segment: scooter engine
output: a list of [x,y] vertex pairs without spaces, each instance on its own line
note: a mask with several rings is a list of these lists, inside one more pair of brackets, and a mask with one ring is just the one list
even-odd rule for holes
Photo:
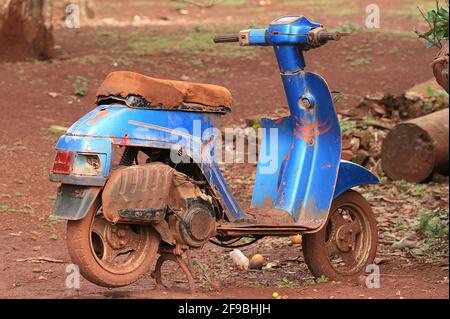
[[152,224],[166,242],[186,248],[201,248],[215,233],[216,220],[212,198],[204,193],[196,183],[187,176],[175,170],[168,165],[158,162],[154,162],[143,165],[135,165],[118,169],[112,173],[102,193],[103,211],[104,218],[113,223],[146,224]]
[[210,196],[204,194],[197,185],[189,181],[185,175],[175,173],[170,198],[171,203],[169,207],[171,211],[169,218],[169,222],[170,228],[174,233],[178,242],[193,248],[200,248],[214,235],[216,223],[214,211]]
[[181,213],[174,213],[175,218],[170,218],[170,228],[174,230],[177,238],[177,242],[181,242],[192,248],[200,248],[213,236],[215,229],[215,219],[213,216],[213,210],[211,204],[201,199],[197,199],[195,200],[189,200],[189,208]]

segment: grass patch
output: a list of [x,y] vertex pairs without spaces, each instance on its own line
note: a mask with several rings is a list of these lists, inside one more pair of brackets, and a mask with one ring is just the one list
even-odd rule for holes
[[322,275],[321,276],[315,279],[313,278],[307,279],[305,282],[306,285],[314,285],[318,284],[327,283],[329,280],[326,276]]
[[76,96],[81,97],[85,96],[87,92],[89,84],[89,80],[86,78],[82,76],[76,76],[73,81],[72,84],[72,86],[74,90],[73,94]]
[[0,213],[1,213],[5,212],[10,211],[10,207],[7,205],[0,205]]
[[[320,6],[333,6],[333,10],[329,10],[332,11],[334,10],[339,11],[341,7],[337,4],[340,4],[344,2],[343,0],[283,0],[283,4],[287,6],[300,6],[298,7],[313,6],[315,7]],[[328,15],[328,10],[327,13]]]
[[397,9],[393,10],[393,9],[386,10],[386,14],[389,16],[398,17],[404,17],[410,20],[418,22],[422,22],[423,18],[419,11],[418,6],[423,12],[427,12],[429,10],[434,9],[436,5],[435,1],[431,0],[432,1],[428,0],[429,1],[422,1],[419,5],[416,3],[413,5],[409,5],[406,7],[399,10]]
[[448,211],[444,209],[439,209],[434,211],[430,211],[425,209],[421,209],[418,214],[418,219],[415,225],[415,230],[419,233],[424,237],[424,242],[426,246],[426,251],[432,254],[437,252],[442,253],[448,254],[449,246],[449,222]]
[[250,1],[248,0],[224,0],[219,4],[222,6],[239,6],[247,4]]
[[357,126],[356,122],[348,120],[344,121],[341,121],[340,123],[341,133],[344,133],[348,131],[353,131]]
[[294,288],[299,286],[299,282],[294,280],[290,280],[285,277],[277,279],[277,280],[275,284],[278,288]]
[[[145,31],[135,32],[130,35],[125,46],[128,53],[133,53],[137,55],[153,55],[159,53],[177,53],[189,56],[201,56],[218,57],[228,59],[249,58],[257,56],[255,48],[241,47],[237,44],[223,45],[215,45],[212,40],[213,36],[216,32],[213,28],[208,28],[197,26],[183,32],[173,33],[165,35],[160,35],[152,31]],[[226,30],[222,30],[219,32],[226,32]]]
[[349,64],[353,67],[369,64],[373,61],[373,58],[371,57],[362,57],[354,60]]
[[346,23],[344,23],[335,28],[332,28],[328,31],[335,32],[342,32],[355,34],[353,33],[359,33],[363,31],[363,28],[359,25],[348,22]]

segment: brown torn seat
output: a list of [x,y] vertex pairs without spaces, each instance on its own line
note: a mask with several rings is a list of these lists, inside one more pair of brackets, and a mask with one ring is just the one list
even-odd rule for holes
[[[225,88],[220,86],[208,84],[194,83],[182,81],[166,80],[149,77],[134,72],[124,71],[117,71],[109,74],[103,82],[97,92],[98,103],[103,100],[110,98],[121,98],[129,105],[128,101],[135,101],[134,97],[139,97],[144,99],[146,108],[156,108],[197,111],[216,112],[224,113],[231,111],[232,99],[231,93]],[[142,102],[138,106],[142,107]]]

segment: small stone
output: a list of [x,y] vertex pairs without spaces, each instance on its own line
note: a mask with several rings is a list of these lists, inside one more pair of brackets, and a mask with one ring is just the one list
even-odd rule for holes
[[374,259],[374,263],[377,265],[384,264],[384,263],[388,263],[391,259],[390,258],[386,258],[380,257],[382,258],[377,257]]
[[408,238],[403,238],[403,239],[392,244],[391,248],[393,249],[397,249],[404,250],[405,248],[410,249],[412,249],[416,247],[417,246],[417,242]]
[[53,98],[56,98],[60,96],[60,94],[56,92],[49,92],[46,94]]

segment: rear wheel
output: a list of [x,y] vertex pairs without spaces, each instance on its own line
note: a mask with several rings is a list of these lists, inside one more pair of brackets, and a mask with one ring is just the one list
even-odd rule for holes
[[331,206],[330,213],[327,223],[318,233],[303,235],[303,254],[308,267],[314,276],[319,277],[323,275],[333,280],[344,281],[358,281],[360,275],[364,273],[367,265],[372,264],[375,257],[377,246],[377,225],[375,217],[369,204],[362,195],[355,191],[349,190],[334,200]]
[[69,253],[73,262],[79,266],[82,275],[91,282],[104,287],[117,287],[129,285],[137,280],[142,275],[149,271],[156,257],[160,239],[156,231],[151,226],[121,224],[113,225],[103,217],[100,198],[92,207],[85,218],[75,221],[68,221],[67,228],[67,244]]

